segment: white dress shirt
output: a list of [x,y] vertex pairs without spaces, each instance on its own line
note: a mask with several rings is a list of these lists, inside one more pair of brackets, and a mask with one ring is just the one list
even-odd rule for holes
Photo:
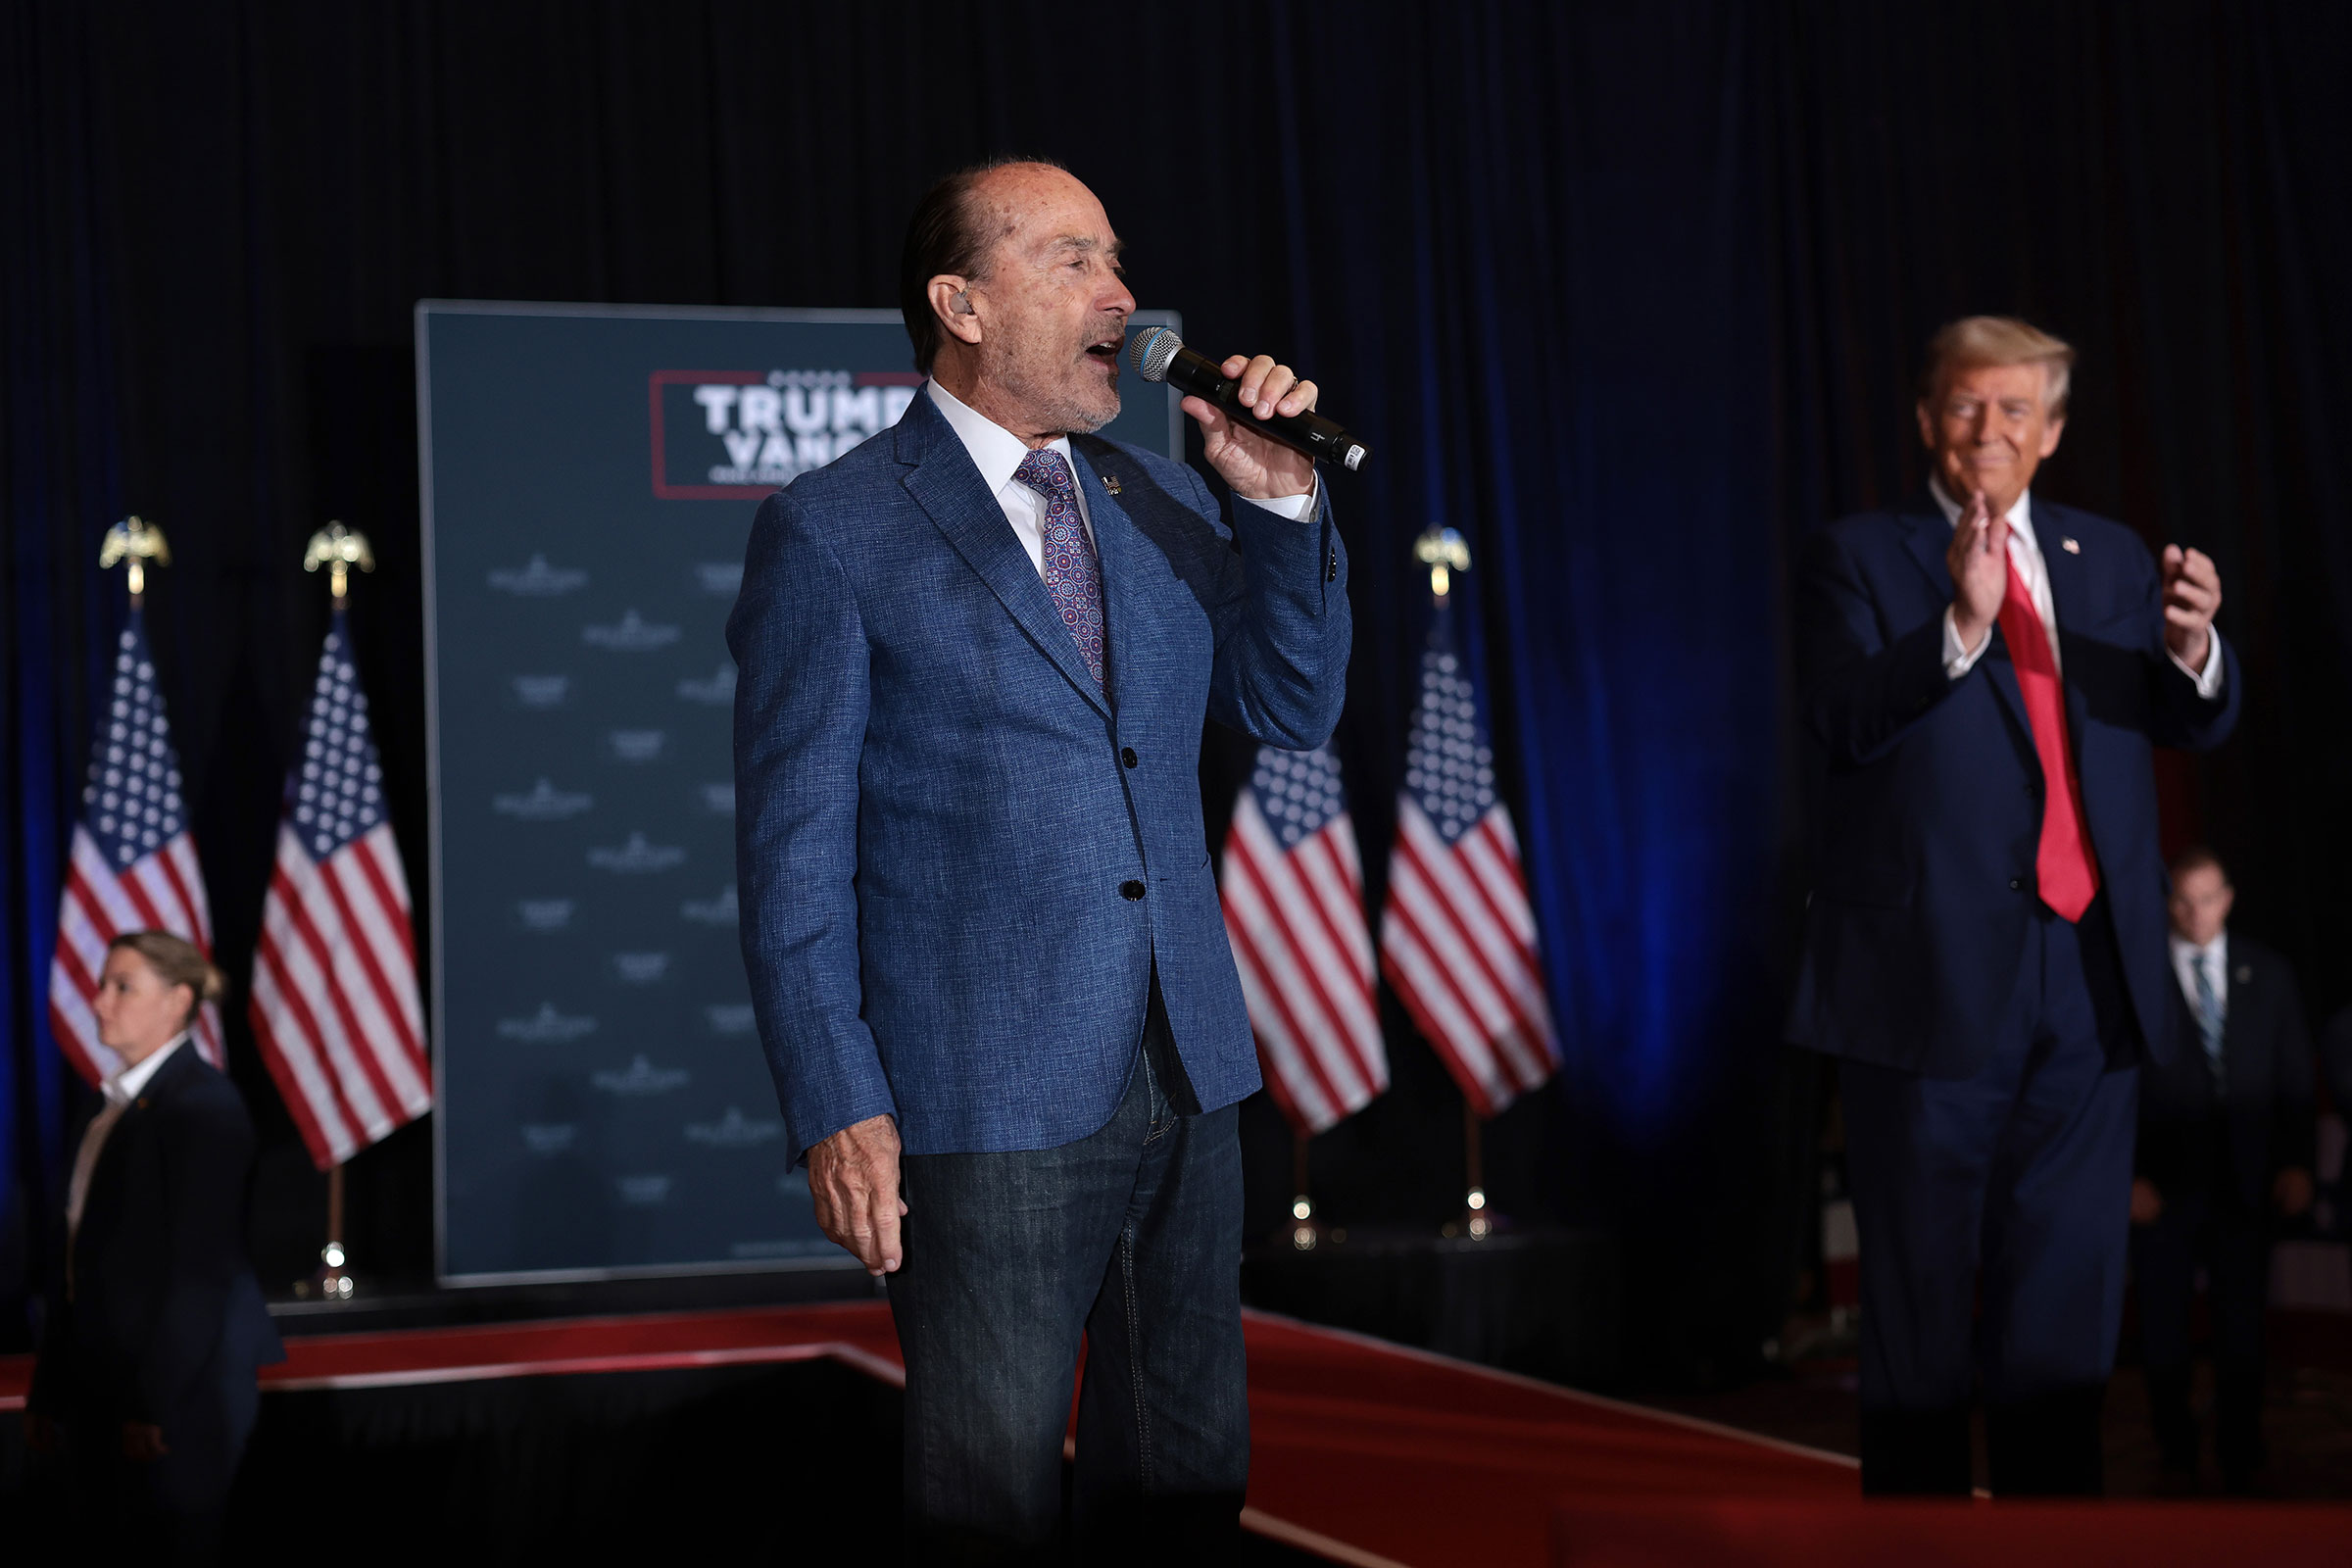
[[[2008,556],[2026,586],[2049,643],[2054,666],[2063,673],[2060,632],[2044,558],[2032,522],[2030,490],[2022,495],[2005,515],[2009,525]],[[1990,643],[1990,627],[1972,650],[1961,647],[1954,611],[1948,607],[1943,619],[1944,662],[1948,678],[1956,680],[1969,673]],[[2195,681],[2199,697],[2209,702],[2220,693],[2225,669],[2218,635],[2210,635],[2203,669],[2195,669],[2166,649],[2174,663]],[[1934,476],[1929,480],[1932,497],[1952,527],[1958,527],[1963,511]]]
[[86,1128],[70,1178],[68,1211],[69,1243],[76,1234],[95,1166],[115,1124],[165,1063],[191,1037],[185,1031],[136,1063],[125,1066],[103,1081],[99,1088],[106,1102]]
[[2228,934],[2226,927],[2212,942],[2200,947],[2174,932],[2169,938],[2172,960],[2178,982],[2193,1018],[2202,1014],[2195,981],[2197,972],[2201,967],[2222,1016],[2227,1017],[2230,982]]
[[[1023,440],[965,405],[933,378],[925,390],[964,445],[991,493],[995,496],[1028,556],[1043,578],[1043,528],[1047,501],[1045,495],[1012,477],[1031,450]],[[1282,516],[1300,520],[1311,514],[1316,494],[1311,490],[1304,495],[1250,502]],[[1083,485],[1077,483],[1076,463],[1066,436],[1058,436],[1049,446],[1070,466],[1081,519],[1092,541],[1093,529]]]

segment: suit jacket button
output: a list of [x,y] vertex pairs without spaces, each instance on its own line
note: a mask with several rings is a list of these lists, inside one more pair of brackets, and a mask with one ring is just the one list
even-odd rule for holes
[[1126,768],[1133,769],[1139,766],[1138,753],[1131,747],[1121,749],[1120,760]]
[[1146,887],[1142,881],[1130,879],[1121,883],[1118,890],[1122,898],[1130,902],[1142,900],[1146,895]]
[[2012,876],[2008,882],[2008,886],[2011,891],[2023,891],[2026,883],[2022,877]]

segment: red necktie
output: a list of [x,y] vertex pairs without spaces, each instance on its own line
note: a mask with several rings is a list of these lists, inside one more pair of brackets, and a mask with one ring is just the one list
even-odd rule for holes
[[2098,871],[2086,835],[2080,786],[2072,754],[2061,681],[2048,636],[2016,562],[2011,558],[1999,623],[2013,662],[2044,778],[2044,809],[2036,861],[2039,897],[2052,910],[2071,922],[2080,920],[2098,891]]

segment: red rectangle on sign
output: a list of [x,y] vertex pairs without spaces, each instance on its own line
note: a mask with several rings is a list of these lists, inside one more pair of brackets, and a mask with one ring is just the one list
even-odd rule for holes
[[666,440],[663,388],[672,385],[756,385],[764,383],[765,375],[757,371],[656,370],[650,377],[652,472],[654,493],[658,499],[705,500],[762,500],[774,487],[758,485],[672,484],[666,474]]

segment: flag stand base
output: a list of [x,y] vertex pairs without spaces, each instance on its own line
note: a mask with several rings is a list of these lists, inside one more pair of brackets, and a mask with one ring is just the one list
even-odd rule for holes
[[344,1230],[344,1166],[338,1162],[328,1173],[327,1240],[320,1252],[321,1268],[309,1280],[296,1283],[297,1297],[314,1297],[331,1303],[351,1300],[356,1293],[356,1284],[348,1266],[348,1253],[342,1239]]
[[1459,1219],[1445,1226],[1442,1233],[1448,1238],[1465,1237],[1473,1241],[1483,1241],[1494,1232],[1497,1222],[1483,1185],[1482,1122],[1475,1107],[1465,1099],[1464,1104],[1465,1193],[1464,1206]]
[[1322,1243],[1325,1229],[1318,1220],[1309,1191],[1309,1139],[1307,1135],[1294,1132],[1294,1198],[1291,1209],[1291,1222],[1284,1228],[1291,1247],[1299,1252],[1312,1251]]

